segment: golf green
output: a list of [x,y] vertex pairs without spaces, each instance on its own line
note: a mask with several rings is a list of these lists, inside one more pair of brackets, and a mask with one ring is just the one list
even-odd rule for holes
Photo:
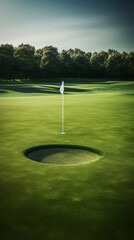
[[[134,105],[134,82],[120,81],[104,81],[100,80],[100,83],[95,81],[88,84],[65,84],[65,91],[64,100],[65,106],[64,110],[65,116],[64,129],[66,134],[59,134],[62,130],[61,120],[62,107],[61,102],[62,98],[59,92],[61,81],[56,84],[4,84],[0,86],[0,130],[0,240],[7,240],[99,240],[130,240],[134,239],[134,165],[134,113],[133,109]],[[59,165],[61,164],[46,164],[28,159],[25,155],[25,151],[36,146],[47,146],[50,145],[70,145],[81,146],[99,150],[106,155],[98,161],[87,162],[83,164]],[[61,153],[58,153],[58,159],[60,159]],[[53,162],[53,155],[50,156]]]

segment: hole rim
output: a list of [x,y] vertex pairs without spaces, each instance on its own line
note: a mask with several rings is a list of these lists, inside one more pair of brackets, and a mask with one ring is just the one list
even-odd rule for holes
[[[101,151],[101,150],[94,148],[86,146],[80,145],[61,144],[48,144],[46,145],[42,145],[34,146],[23,151],[23,153],[26,158],[31,160],[32,161],[45,165],[64,166],[74,166],[86,164],[91,164],[89,163],[93,162],[97,161],[101,159],[105,156],[104,152]],[[30,159],[32,158],[27,157],[27,155],[33,151],[44,149],[49,149],[52,148],[63,148],[78,149],[87,151],[92,152],[99,155],[98,156],[96,159],[92,160],[91,160],[88,162],[72,164],[60,164],[50,163],[46,163],[36,160]]]

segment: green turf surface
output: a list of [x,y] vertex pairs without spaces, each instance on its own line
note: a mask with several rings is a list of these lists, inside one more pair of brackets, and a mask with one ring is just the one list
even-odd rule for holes
[[[132,81],[113,81],[99,80],[101,81],[90,80],[90,84],[83,83],[83,84],[70,83],[70,84],[65,82],[65,94],[85,94],[83,93],[92,94],[103,94],[112,93],[112,94],[117,92],[118,94],[123,92],[124,93],[134,94],[134,82]],[[3,97],[11,97],[38,96],[50,95],[53,96],[59,93],[59,90],[61,82],[59,79],[56,84],[51,83],[51,84],[46,83],[32,84],[19,83],[17,84],[14,83],[10,84],[0,84],[0,96]]]
[[[0,239],[5,240],[95,240],[130,240],[134,239],[134,140],[134,113],[133,109],[134,105],[134,82],[122,83],[117,82],[112,84],[74,84],[65,86],[76,90],[66,92],[65,99],[65,127],[66,135],[60,135],[61,127],[61,95],[54,93],[54,89],[58,93],[58,85],[47,85],[48,92],[39,93],[36,88],[45,88],[45,85],[29,85],[22,91],[18,91],[18,84],[16,90],[9,85],[7,90],[0,86],[1,91],[6,91],[6,93],[0,93],[0,190]],[[91,147],[100,150],[105,153],[104,158],[94,162],[78,165],[63,166],[48,164],[42,164],[30,160],[24,156],[24,151],[29,148],[40,145],[46,145],[49,144],[70,144]]]

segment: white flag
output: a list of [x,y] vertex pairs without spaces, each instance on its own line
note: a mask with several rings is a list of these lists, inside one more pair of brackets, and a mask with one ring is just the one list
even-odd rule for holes
[[60,88],[60,93],[63,94],[64,92],[64,82],[63,80]]

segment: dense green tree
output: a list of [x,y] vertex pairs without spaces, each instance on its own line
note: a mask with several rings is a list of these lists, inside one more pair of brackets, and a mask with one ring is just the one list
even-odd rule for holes
[[67,52],[69,51],[64,50],[59,54],[59,58],[61,66],[61,76],[66,77],[72,76],[73,68],[73,63],[69,53]]
[[134,52],[130,52],[128,55],[127,60],[127,75],[130,77],[134,77]]
[[3,44],[1,45],[0,46],[0,54],[4,56],[13,57],[14,51],[14,47],[11,45],[7,44]]
[[123,52],[121,56],[122,68],[122,77],[127,77],[128,75],[128,65],[127,67],[128,63],[128,56],[129,54],[125,52]]
[[35,62],[36,62],[36,66],[35,71],[36,69],[35,77],[42,77],[42,74],[40,66],[41,62],[41,59],[43,54],[43,50],[41,49],[37,49],[34,54]]
[[70,55],[72,62],[72,76],[77,77],[88,77],[90,74],[90,61],[89,63],[91,55],[92,54],[88,53],[87,54],[83,51],[80,51],[82,50],[75,48],[77,49],[70,49],[68,50],[68,54]]
[[108,58],[106,64],[106,69],[108,77],[110,77],[117,78],[122,77],[123,65],[122,57],[121,53],[120,53],[116,51],[113,51],[109,52],[108,50]]
[[92,55],[92,53],[91,52],[87,52],[86,54],[85,52],[85,56],[88,58],[89,63]]
[[34,76],[36,72],[35,71],[37,67],[37,66],[34,54],[35,50],[35,48],[34,47],[29,45],[30,44],[22,44],[15,48],[14,55],[15,58],[17,62],[16,70],[18,74],[18,77],[25,78]]
[[94,77],[125,78],[134,78],[134,52],[126,53],[127,52],[119,53],[118,51],[110,49],[106,52],[102,51],[98,53],[96,52],[92,53],[90,52],[86,53],[77,48],[74,49],[64,50],[59,54],[57,48],[50,46],[45,46],[44,48],[35,50],[35,48],[28,44],[22,44],[15,48],[9,44],[2,44],[0,47],[0,79],[28,78],[47,77]]
[[103,51],[100,52],[99,53],[95,52],[91,57],[90,62],[91,66],[92,76],[97,77],[102,77],[106,75],[106,70],[105,72],[107,59],[108,57],[108,53]]
[[76,76],[76,77],[80,77],[84,76],[82,77],[87,77],[89,73],[89,63],[88,58],[84,55],[86,54],[77,54],[75,55],[73,61],[74,59],[74,68]]
[[43,53],[41,59],[40,66],[42,70],[44,76],[46,76],[55,77],[59,75],[60,71],[60,67],[59,54],[57,48],[56,48],[52,46],[47,46],[43,48]]
[[109,49],[108,50],[108,57],[110,57],[110,56],[115,54],[119,52],[117,50]]
[[34,47],[29,45],[30,44],[22,44],[18,46],[19,47],[15,49],[15,51],[14,55],[18,58],[22,60],[24,60],[32,58],[34,56],[35,48]]
[[41,59],[43,54],[43,50],[41,49],[37,49],[34,54],[36,63],[37,63],[40,68]]
[[1,79],[5,78],[3,79],[13,78],[15,73],[15,60],[13,56],[14,52],[14,49],[12,45],[6,44],[2,44],[0,47],[0,77]]
[[123,52],[121,57],[122,59],[123,68],[122,71],[122,76],[125,77],[130,77],[130,78],[134,77],[134,52],[130,52],[130,53]]

